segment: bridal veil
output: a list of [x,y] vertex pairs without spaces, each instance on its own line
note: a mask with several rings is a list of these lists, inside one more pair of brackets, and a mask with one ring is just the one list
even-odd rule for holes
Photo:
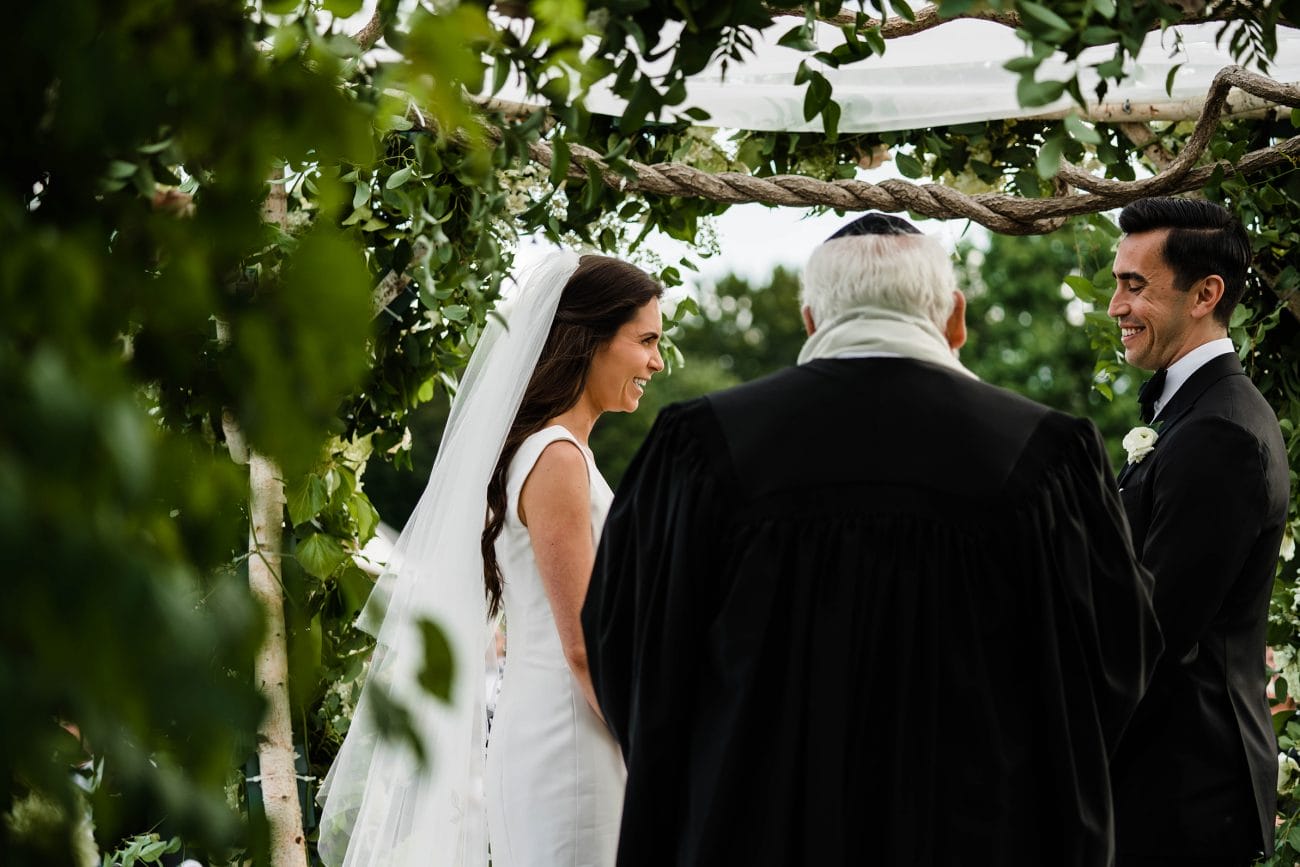
[[[480,539],[484,526],[488,483],[552,324],[562,290],[577,267],[579,256],[567,251],[545,258],[497,308],[503,323],[491,319],[474,351],[457,393],[428,485],[399,539],[387,570],[377,584],[357,624],[377,638],[374,656],[352,724],[319,795],[323,804],[318,843],[320,858],[331,867],[485,867],[488,855],[483,790],[486,732],[483,662],[491,635],[485,597]],[[424,624],[432,622],[442,630],[453,648],[452,701],[444,703],[419,684],[425,658]],[[384,711],[395,705],[403,708],[424,749],[424,762],[406,738],[384,737]]]

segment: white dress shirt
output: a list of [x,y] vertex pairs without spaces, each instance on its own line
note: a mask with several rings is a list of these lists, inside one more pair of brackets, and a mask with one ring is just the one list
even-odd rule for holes
[[1195,348],[1167,368],[1165,382],[1161,394],[1154,403],[1154,417],[1158,417],[1160,413],[1180,387],[1200,368],[1212,359],[1222,355],[1235,353],[1236,349],[1229,338],[1225,337],[1210,341]]

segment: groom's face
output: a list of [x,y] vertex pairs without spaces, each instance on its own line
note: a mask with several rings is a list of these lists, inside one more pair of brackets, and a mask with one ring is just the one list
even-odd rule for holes
[[1127,362],[1146,371],[1166,368],[1197,344],[1193,332],[1196,320],[1192,315],[1194,293],[1175,288],[1173,271],[1165,261],[1163,251],[1168,229],[1126,235],[1121,241],[1113,264],[1116,288],[1107,313],[1118,322]]

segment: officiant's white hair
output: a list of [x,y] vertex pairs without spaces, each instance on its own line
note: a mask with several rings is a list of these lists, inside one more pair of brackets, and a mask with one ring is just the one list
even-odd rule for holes
[[815,249],[803,271],[801,303],[810,308],[815,323],[825,323],[848,310],[865,305],[873,305],[929,318],[942,332],[953,309],[956,281],[949,255],[938,242],[925,234],[865,234],[831,238]]

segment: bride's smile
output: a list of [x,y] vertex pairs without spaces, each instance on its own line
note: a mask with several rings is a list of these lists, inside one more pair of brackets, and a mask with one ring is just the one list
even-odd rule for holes
[[660,304],[657,298],[640,307],[632,320],[624,324],[608,343],[597,351],[593,359],[586,390],[587,398],[601,411],[631,412],[637,409],[641,397],[654,374],[665,368],[659,349],[662,324]]

